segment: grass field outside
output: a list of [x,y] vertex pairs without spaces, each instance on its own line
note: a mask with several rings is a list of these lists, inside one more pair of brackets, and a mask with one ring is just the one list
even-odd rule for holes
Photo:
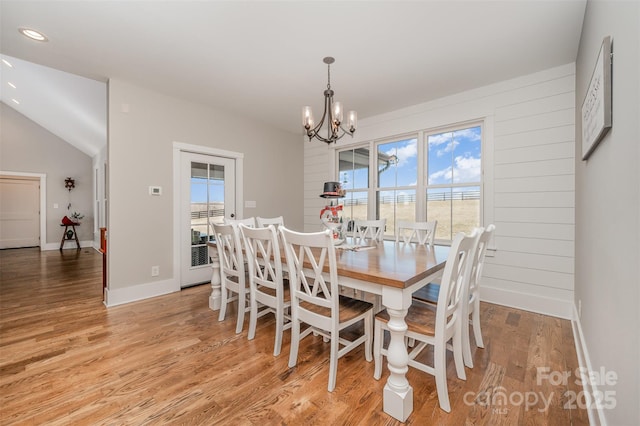
[[[436,239],[449,240],[459,232],[470,233],[474,227],[479,226],[479,199],[469,200],[429,201],[427,208],[427,220],[437,220]],[[382,203],[380,207],[380,218],[387,218],[385,237],[395,237],[395,227],[396,221],[416,221],[415,213],[416,209],[415,202],[407,203]],[[352,217],[344,217],[345,221],[354,218],[363,219],[367,216],[367,205],[355,205],[350,210],[354,212]],[[452,219],[452,211],[455,212]]]

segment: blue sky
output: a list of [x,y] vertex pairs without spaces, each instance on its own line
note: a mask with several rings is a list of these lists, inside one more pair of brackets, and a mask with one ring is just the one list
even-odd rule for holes
[[[427,166],[428,184],[433,185],[472,182],[479,182],[481,174],[481,128],[477,126],[471,128],[431,135],[427,138],[428,142],[428,162]],[[417,167],[418,162],[417,151],[417,138],[412,138],[394,142],[378,145],[378,152],[398,160],[396,163],[383,170],[384,165],[379,165],[380,175],[380,187],[416,186],[418,178]],[[344,189],[362,188],[367,186],[367,177],[368,169],[360,168],[351,173],[341,173],[340,178]]]
[[[195,202],[200,203],[207,202],[207,180],[202,178],[191,178],[191,202]],[[209,202],[224,202],[224,189],[223,180],[217,179],[211,179],[209,187]]]

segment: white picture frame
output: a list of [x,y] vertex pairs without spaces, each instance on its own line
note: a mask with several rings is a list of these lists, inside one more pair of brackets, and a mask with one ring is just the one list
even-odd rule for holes
[[612,67],[611,36],[606,36],[603,40],[598,56],[582,106],[581,110],[582,132],[582,160],[587,160],[612,125],[611,100],[611,90],[612,80],[611,71]]

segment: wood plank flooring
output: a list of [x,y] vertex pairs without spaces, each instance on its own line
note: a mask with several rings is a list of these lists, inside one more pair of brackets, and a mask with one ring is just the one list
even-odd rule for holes
[[[382,381],[373,380],[373,363],[365,362],[362,347],[339,360],[336,391],[327,393],[329,345],[311,336],[302,341],[297,367],[287,368],[290,335],[286,331],[281,356],[273,357],[274,320],[269,316],[259,319],[255,340],[247,341],[248,315],[242,334],[235,335],[235,309],[228,309],[227,320],[220,323],[208,307],[209,285],[194,287],[181,292],[107,309],[102,302],[101,255],[92,249],[41,252],[37,249],[0,250],[0,424],[68,425],[213,424],[250,425],[392,425],[401,424],[382,412],[382,391],[389,372],[384,367]],[[406,424],[557,425],[588,425],[586,410],[571,409],[570,392],[580,393],[573,374],[578,366],[570,321],[485,303],[480,304],[485,349],[474,349],[474,369],[466,369],[467,381],[457,380],[451,355],[448,382],[452,411],[448,414],[439,408],[433,376],[411,369],[407,375],[414,389],[414,411]],[[572,374],[563,384],[544,379],[537,368]]]

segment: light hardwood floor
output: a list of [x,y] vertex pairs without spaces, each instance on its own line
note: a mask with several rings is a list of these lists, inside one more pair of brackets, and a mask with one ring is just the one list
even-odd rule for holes
[[[230,309],[225,322],[218,322],[216,313],[208,308],[209,285],[194,287],[177,293],[107,309],[102,302],[101,255],[92,249],[41,252],[37,249],[0,250],[0,423],[49,425],[88,424],[179,424],[288,425],[317,424],[390,425],[401,424],[382,412],[382,389],[389,373],[385,366],[381,382],[373,379],[373,363],[365,362],[362,347],[339,360],[336,391],[327,393],[329,344],[311,336],[302,341],[297,368],[288,369],[289,332],[285,333],[281,356],[272,357],[274,322],[270,316],[259,319],[255,341],[247,341],[248,320],[242,333],[235,335],[235,309]],[[571,396],[580,392],[573,373],[578,367],[571,326],[568,321],[482,302],[481,311],[485,349],[474,349],[474,369],[466,369],[467,381],[457,380],[452,357],[448,356],[451,414],[439,409],[433,377],[410,368],[408,376],[414,390],[414,411],[406,424],[479,424],[496,425],[589,424],[585,410],[572,409]],[[567,382],[555,385],[540,376],[538,368],[548,368],[550,373],[571,372]]]

